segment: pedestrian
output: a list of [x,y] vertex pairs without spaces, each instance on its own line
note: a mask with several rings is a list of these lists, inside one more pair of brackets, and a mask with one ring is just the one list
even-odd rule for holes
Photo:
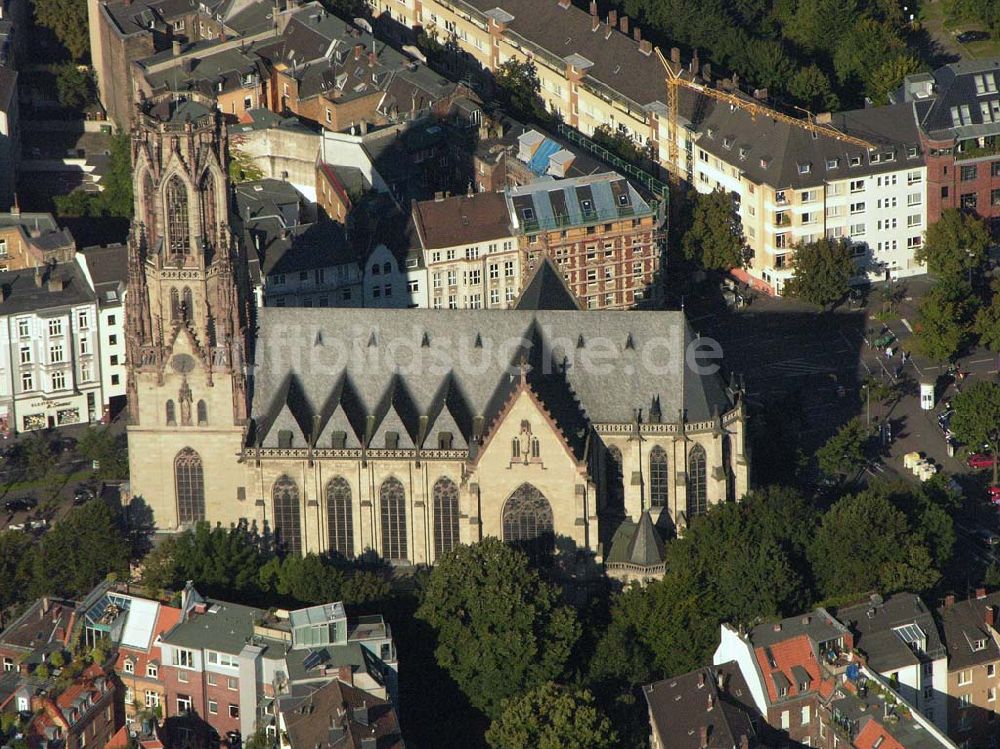
[[886,357],[890,359],[892,358],[894,354],[894,350],[893,349],[890,344],[890,346],[888,346],[885,353]]

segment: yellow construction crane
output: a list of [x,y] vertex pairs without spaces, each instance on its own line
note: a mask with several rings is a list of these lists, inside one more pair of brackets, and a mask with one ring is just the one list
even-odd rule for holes
[[868,149],[876,148],[875,144],[839,131],[831,125],[819,123],[811,119],[803,120],[782,113],[755,101],[690,80],[682,77],[682,67],[675,68],[665,58],[658,47],[654,49],[667,74],[666,78],[668,121],[668,159],[671,172],[676,178],[681,174],[677,150],[677,136],[679,105],[679,88],[683,87],[749,112],[751,119],[761,116],[782,122],[847,143]]

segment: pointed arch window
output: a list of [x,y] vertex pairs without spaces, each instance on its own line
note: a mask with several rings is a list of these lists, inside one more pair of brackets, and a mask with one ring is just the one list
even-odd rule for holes
[[608,448],[607,479],[607,487],[609,504],[614,507],[618,507],[622,506],[624,499],[623,468],[623,459],[620,449],[613,445]]
[[168,246],[171,254],[189,255],[191,251],[188,192],[186,186],[180,178],[175,175],[169,179],[166,187],[165,194],[167,226],[166,226]]
[[169,426],[176,426],[176,412],[174,400],[167,400],[165,410],[166,424]]
[[382,555],[385,559],[395,561],[405,561],[408,557],[406,522],[405,491],[399,480],[394,477],[390,477],[382,483],[380,490],[380,504]]
[[144,171],[141,183],[141,191],[143,215],[140,217],[143,222],[149,247],[156,248],[158,234],[154,199],[155,191],[151,175],[148,169]]
[[650,470],[650,507],[666,507],[668,503],[669,487],[669,468],[667,455],[661,446],[654,446],[651,451],[649,460]]
[[453,549],[459,542],[459,495],[457,485],[449,477],[441,477],[435,484],[433,488],[434,530],[434,543],[435,559],[439,558]]
[[171,321],[179,321],[181,318],[181,309],[180,294],[176,288],[172,288],[170,291],[170,317]]
[[183,291],[183,301],[181,311],[182,316],[185,322],[190,322],[193,318],[193,297],[191,289],[189,287],[185,287]]
[[512,441],[512,459],[516,460],[520,458],[520,443],[518,438],[514,437]]
[[504,541],[512,544],[524,551],[532,559],[538,561],[548,556],[554,548],[554,535],[553,516],[551,506],[543,494],[531,484],[525,483],[518,487],[505,502],[502,513],[502,528]]
[[531,458],[534,459],[538,459],[540,456],[540,445],[538,437],[532,437],[530,442]]
[[302,551],[299,500],[299,492],[296,482],[287,475],[283,475],[274,483],[272,492],[273,512],[275,529],[289,554],[301,555]]
[[208,421],[207,416],[207,403],[203,400],[199,400],[196,407],[197,413],[197,422],[199,426],[206,426]]
[[211,236],[216,227],[216,205],[217,195],[214,178],[210,172],[206,172],[201,181],[200,186],[200,193],[202,216],[203,235],[207,237]]
[[688,519],[707,512],[707,486],[706,453],[702,446],[696,444],[690,449],[688,463],[687,508]]
[[[176,455],[174,465],[175,487],[177,502],[177,515],[179,524],[188,524],[205,520],[205,504],[203,464],[199,454],[190,448],[184,448]],[[167,404],[172,405],[172,401]]]
[[340,554],[347,558],[353,558],[354,554],[353,543],[353,521],[350,484],[342,477],[336,475],[327,486],[327,511],[329,550]]

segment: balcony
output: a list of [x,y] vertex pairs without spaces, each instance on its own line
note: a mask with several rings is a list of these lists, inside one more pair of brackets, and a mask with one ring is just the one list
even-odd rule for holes
[[1000,155],[1000,136],[995,135],[983,137],[981,145],[978,140],[970,140],[961,142],[955,154],[955,161],[958,162],[983,158]]

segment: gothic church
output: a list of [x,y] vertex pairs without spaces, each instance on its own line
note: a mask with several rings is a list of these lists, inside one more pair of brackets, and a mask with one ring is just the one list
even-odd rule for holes
[[742,400],[714,374],[699,373],[684,360],[694,338],[681,313],[560,310],[388,310],[263,308],[251,314],[244,259],[230,232],[225,129],[212,102],[194,95],[185,100],[156,99],[143,103],[132,139],[137,208],[129,242],[128,342],[131,491],[152,509],[158,529],[179,529],[201,520],[230,524],[244,518],[273,533],[292,553],[335,552],[352,557],[371,550],[397,565],[430,563],[453,546],[495,535],[538,555],[569,547],[601,559],[621,520],[649,513],[653,521],[681,529],[709,505],[746,492],[749,471]]

